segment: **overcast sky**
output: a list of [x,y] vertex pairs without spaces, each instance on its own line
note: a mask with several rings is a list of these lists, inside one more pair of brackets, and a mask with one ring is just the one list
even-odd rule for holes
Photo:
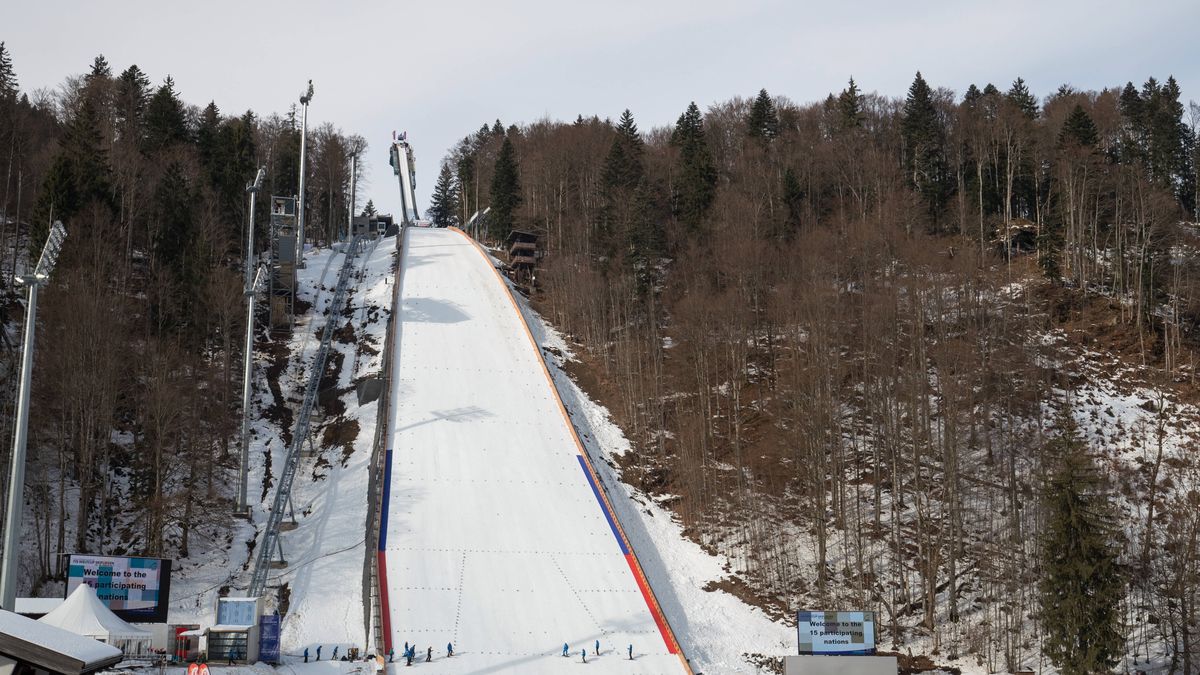
[[672,123],[692,99],[703,108],[737,95],[750,97],[761,88],[806,103],[843,88],[851,74],[864,90],[902,97],[918,68],[932,84],[963,92],[970,83],[1006,85],[1021,75],[1039,97],[1065,82],[1089,90],[1175,74],[1187,99],[1200,97],[1200,50],[1194,33],[1200,19],[1198,0],[1017,0],[974,2],[967,0],[866,0],[816,3],[797,0],[611,0],[585,3],[568,0],[433,0],[423,3],[377,0],[209,1],[182,3],[164,0],[121,2],[2,0],[0,39],[8,44],[22,91],[57,87],[67,75],[85,73],[96,54],[104,54],[116,73],[136,62],[157,84],[171,74],[185,102],[202,105],[213,99],[225,114],[283,112],[314,81],[309,125],[326,121],[368,140],[369,185],[359,199],[372,198],[381,211],[399,212],[399,194],[386,159],[392,130],[407,130],[418,159],[418,205],[424,212],[441,157],[459,139],[498,117],[506,125],[543,118],[574,119],[578,113],[614,118],[628,106],[643,129]]

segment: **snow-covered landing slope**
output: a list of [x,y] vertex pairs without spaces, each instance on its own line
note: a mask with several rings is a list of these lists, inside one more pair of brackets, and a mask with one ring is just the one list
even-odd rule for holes
[[[398,655],[405,642],[416,644],[422,658],[427,647],[434,647],[434,662],[421,667],[447,673],[562,673],[566,668],[590,667],[593,672],[678,673],[685,669],[659,626],[594,488],[555,393],[520,315],[488,262],[466,237],[453,231],[408,229],[401,264],[401,316],[394,335],[393,409],[384,543],[387,598],[385,625]],[[588,666],[577,665],[583,648],[588,651]],[[454,643],[456,655],[446,658],[447,642]],[[570,646],[571,657],[561,657],[564,642]],[[626,660],[630,643],[636,660]],[[592,654],[597,639],[602,653]]]

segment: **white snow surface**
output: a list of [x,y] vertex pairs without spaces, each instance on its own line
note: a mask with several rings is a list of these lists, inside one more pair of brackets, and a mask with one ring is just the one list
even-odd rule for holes
[[[392,641],[398,654],[404,642],[416,643],[419,653],[433,646],[435,661],[420,667],[446,673],[559,673],[581,661],[580,650],[587,649],[592,672],[683,673],[682,662],[669,652],[580,464],[577,447],[518,315],[487,260],[464,235],[448,230],[407,228],[401,265],[401,319],[394,340],[392,455],[386,554],[387,591]],[[446,643],[455,644],[455,656],[446,658]],[[632,643],[635,661],[627,661],[626,648]],[[570,658],[561,657],[564,642],[570,646]],[[592,653],[598,639],[602,650],[598,657]]]

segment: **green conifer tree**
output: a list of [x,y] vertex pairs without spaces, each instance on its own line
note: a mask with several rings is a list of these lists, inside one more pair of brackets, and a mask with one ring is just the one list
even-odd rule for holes
[[189,136],[187,121],[183,104],[175,92],[173,79],[169,75],[160,88],[155,92],[148,103],[146,117],[146,151],[150,153],[160,152],[174,145],[188,142]]
[[1097,129],[1091,118],[1081,104],[1076,104],[1067,118],[1059,136],[1059,145],[1065,147],[1075,146],[1084,147],[1094,147],[1098,142],[1099,137]]
[[40,249],[52,218],[67,223],[89,203],[94,202],[110,205],[112,201],[110,168],[107,154],[101,142],[99,115],[90,98],[84,97],[68,124],[63,140],[44,181],[35,208],[35,216],[31,224],[30,245]]
[[1110,671],[1124,652],[1122,605],[1124,590],[1123,572],[1118,562],[1120,532],[1115,523],[1113,508],[1100,476],[1084,444],[1078,437],[1072,413],[1068,408],[1060,416],[1057,437],[1050,442],[1047,453],[1054,465],[1044,490],[1045,525],[1041,542],[1041,621],[1044,632],[1043,651],[1064,675],[1088,675]]
[[786,167],[782,179],[782,199],[785,207],[779,215],[778,220],[778,225],[770,231],[773,238],[785,242],[790,242],[800,230],[802,222],[803,203],[805,198],[805,193],[795,173],[791,167]]
[[765,89],[761,89],[753,103],[747,119],[747,132],[748,136],[768,143],[779,135],[779,120],[775,105],[773,101]]
[[863,98],[852,76],[847,88],[838,95],[837,104],[842,129],[858,128],[862,126],[864,114],[863,108],[864,104]]
[[362,217],[373,218],[377,216],[378,214],[377,210],[372,200],[369,199],[363,210],[361,214]]
[[15,98],[18,91],[18,82],[12,62],[10,53],[5,46],[4,42],[0,41],[0,99],[9,98]]
[[511,139],[506,136],[496,160],[490,190],[491,209],[488,220],[489,236],[496,241],[503,241],[516,226],[516,212],[522,201],[519,169]]
[[103,54],[99,54],[94,60],[90,71],[86,77],[87,80],[102,79],[106,79],[111,78],[112,74],[111,67]]
[[947,194],[948,176],[945,155],[945,131],[933,99],[933,92],[918,71],[908,92],[902,114],[901,133],[904,144],[904,159],[910,183],[917,191],[927,206],[930,216],[936,221]]
[[443,163],[437,181],[435,185],[430,207],[426,214],[435,226],[442,227],[457,225],[459,209],[458,198],[458,190],[453,172],[449,163]]
[[717,171],[707,144],[701,113],[693,101],[680,117],[672,134],[671,143],[680,150],[674,186],[674,212],[690,233],[700,230],[701,222],[715,198],[717,181]]
[[1009,91],[1005,95],[1008,100],[1029,119],[1035,119],[1038,115],[1038,107],[1037,99],[1033,96],[1022,78],[1018,77],[1013,83]]
[[143,146],[145,116],[150,96],[150,81],[137,65],[132,65],[119,75],[116,82],[114,107],[118,140],[139,147]]
[[197,237],[194,190],[179,161],[171,161],[154,193],[153,199],[154,219],[152,247],[154,266],[171,287],[165,302],[152,307],[152,314],[160,331],[181,329],[188,324],[203,274],[207,267],[206,261],[200,259],[195,245]]

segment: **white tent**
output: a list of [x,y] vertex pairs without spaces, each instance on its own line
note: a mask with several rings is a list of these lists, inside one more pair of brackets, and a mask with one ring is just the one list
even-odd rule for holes
[[134,626],[119,618],[100,601],[91,587],[82,583],[59,607],[41,617],[38,621],[50,625],[109,644],[120,649],[127,655],[143,654],[151,649],[152,633]]

